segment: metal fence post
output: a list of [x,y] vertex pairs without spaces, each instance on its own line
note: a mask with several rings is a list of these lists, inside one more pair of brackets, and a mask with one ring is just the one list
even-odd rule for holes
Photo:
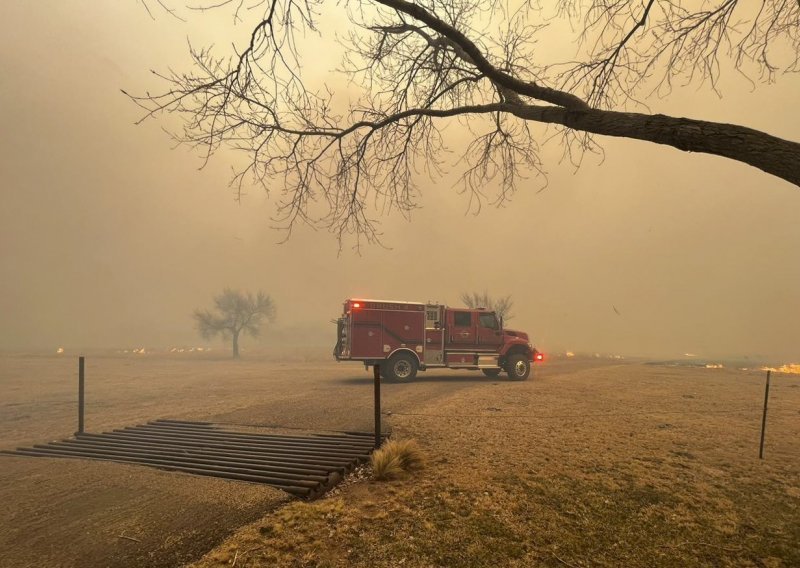
[[84,434],[84,414],[85,392],[85,360],[84,356],[79,356],[79,363],[78,406],[78,429],[76,434]]
[[374,448],[376,449],[380,448],[382,440],[381,414],[380,383],[380,366],[376,363],[373,367],[374,387],[374,410],[375,416],[374,420],[375,424],[375,429]]
[[768,401],[770,380],[770,370],[767,370],[767,375],[765,391],[764,405],[762,419],[761,436],[760,440],[759,459],[763,459],[763,455],[765,435],[765,431]]

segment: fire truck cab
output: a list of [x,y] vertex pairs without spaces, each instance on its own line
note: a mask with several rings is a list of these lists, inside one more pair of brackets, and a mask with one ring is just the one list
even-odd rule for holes
[[505,370],[511,380],[525,380],[530,376],[532,362],[543,360],[542,355],[532,346],[526,333],[503,328],[503,321],[492,311],[485,309],[453,308],[435,303],[423,303],[361,299],[349,299],[344,302],[342,315],[337,321],[337,340],[333,355],[339,361],[361,361],[365,366],[378,365],[382,376],[388,380],[412,380],[417,372],[432,368],[446,368],[480,370],[488,377],[495,377]]

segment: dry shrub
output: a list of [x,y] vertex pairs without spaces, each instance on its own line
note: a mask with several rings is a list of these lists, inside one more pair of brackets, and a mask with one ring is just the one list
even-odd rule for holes
[[374,452],[372,456],[373,477],[378,480],[385,480],[396,479],[407,472],[422,469],[424,462],[422,453],[415,440],[392,440],[387,442],[379,449]]

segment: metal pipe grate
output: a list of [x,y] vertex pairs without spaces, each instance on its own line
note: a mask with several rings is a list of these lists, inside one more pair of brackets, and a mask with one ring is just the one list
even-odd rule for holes
[[161,419],[133,427],[129,427],[99,434],[77,433],[74,438],[3,452],[7,454],[42,457],[57,457],[91,459],[145,465],[167,470],[266,484],[303,498],[313,498],[325,492],[341,480],[343,475],[368,459],[374,446],[373,434],[353,432],[307,436],[296,436],[229,431],[207,422],[191,422]]

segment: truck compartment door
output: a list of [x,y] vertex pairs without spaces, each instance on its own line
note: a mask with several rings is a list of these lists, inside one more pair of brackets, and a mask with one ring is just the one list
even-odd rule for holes
[[426,305],[425,330],[425,340],[423,362],[428,366],[436,366],[444,364],[444,322],[442,316],[442,309],[441,305],[429,304]]
[[350,339],[351,351],[351,357],[356,358],[380,358],[385,357],[383,350],[383,329],[380,312],[365,310],[363,311],[355,311],[352,315],[352,335]]

